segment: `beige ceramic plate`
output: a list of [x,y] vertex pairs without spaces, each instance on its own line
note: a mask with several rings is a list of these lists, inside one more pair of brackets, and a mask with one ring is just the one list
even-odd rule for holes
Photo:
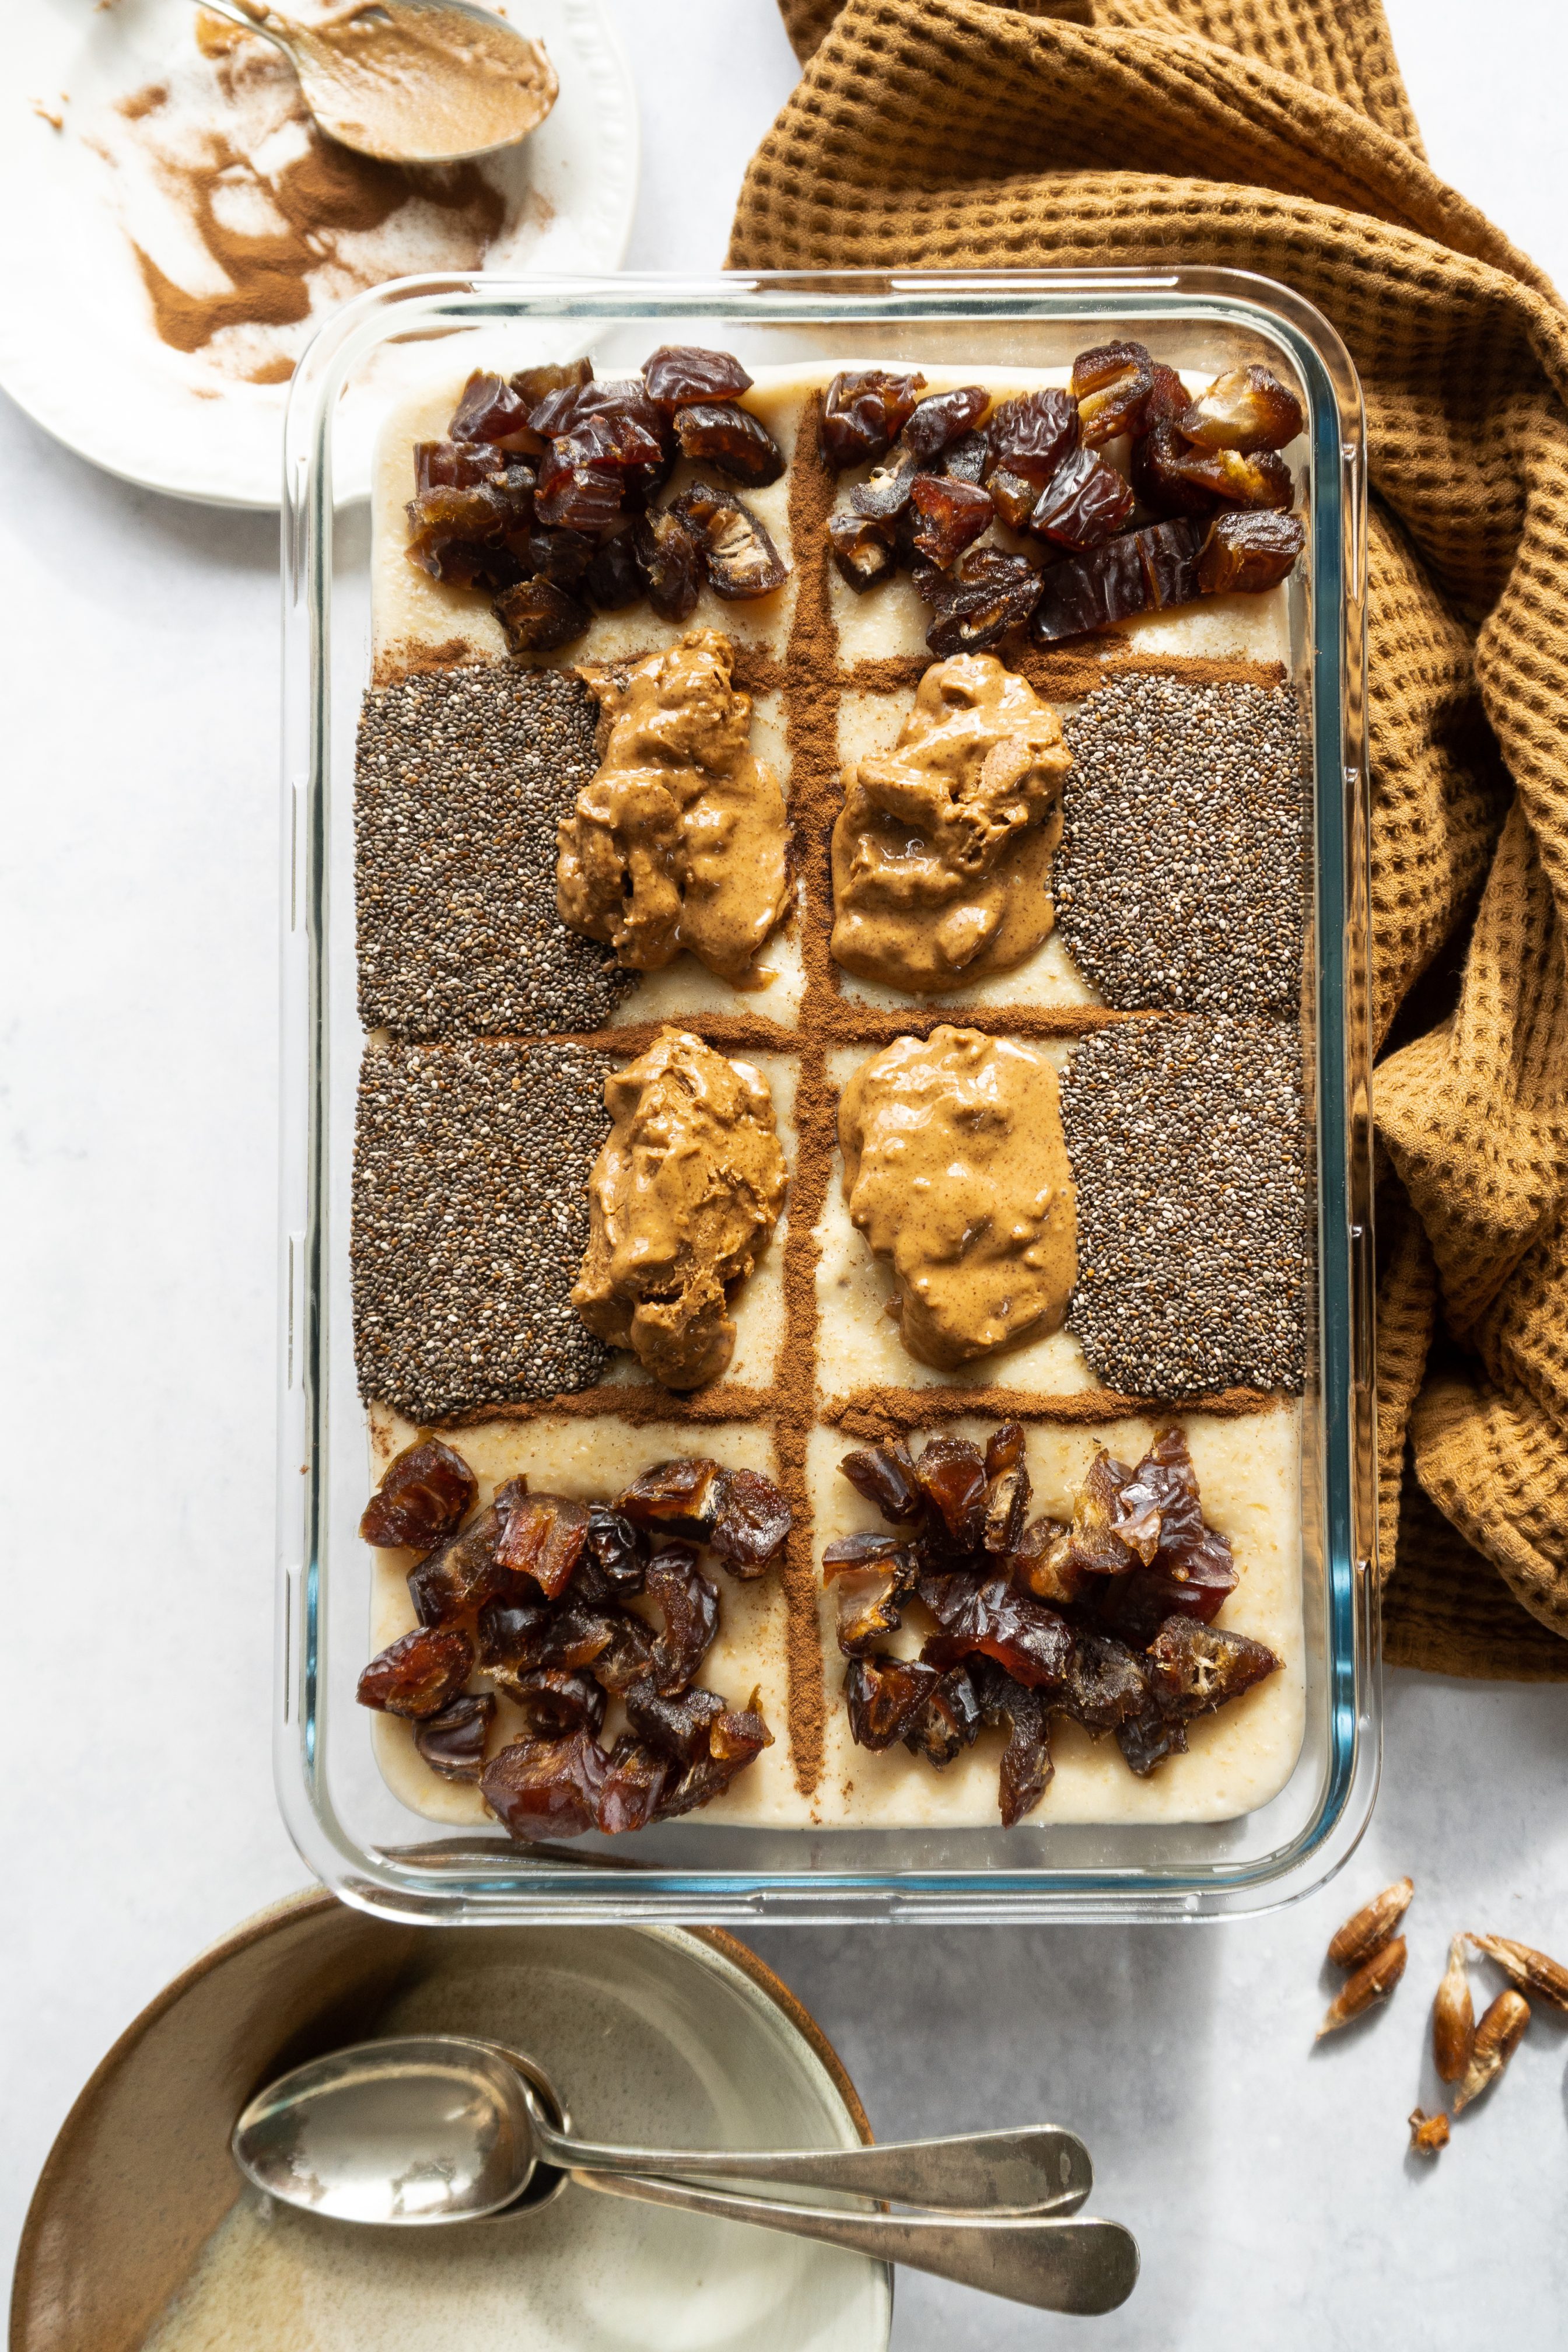
[[260,2083],[321,2050],[382,2033],[454,2030],[520,2043],[542,2063],[585,2134],[675,2145],[849,2146],[871,2137],[852,2084],[815,2021],[751,1953],[721,1933],[668,1929],[418,1929],[388,1926],[312,1892],[260,1915],[202,1957],[143,2012],[97,2070],[64,2125],[37,2189],[18,2257],[11,2352],[353,2352],[395,2343],[399,2352],[447,2352],[464,2343],[553,2352],[885,2352],[890,2322],[890,2275],[879,2263],[731,2223],[633,2205],[572,2188],[533,2213],[444,2231],[352,2230],[275,2208],[240,2188],[226,2150],[233,2116]]

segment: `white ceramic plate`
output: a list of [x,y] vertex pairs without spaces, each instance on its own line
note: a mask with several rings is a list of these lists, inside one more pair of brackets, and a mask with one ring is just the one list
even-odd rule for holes
[[717,1933],[620,1927],[411,1929],[384,1924],[311,1891],[247,1924],[197,1961],[143,2012],[98,2069],[63,2126],[35,2195],[16,2266],[12,2352],[448,2352],[465,2345],[584,2352],[886,2352],[891,2313],[891,2273],[865,2258],[714,2219],[627,2202],[568,2185],[538,2210],[447,2231],[356,2230],[278,2207],[237,2185],[226,2146],[234,2114],[263,2082],[317,2051],[376,2035],[447,2031],[501,2039],[540,2063],[583,2133],[648,2145],[854,2147],[861,2136],[854,2089],[814,2021],[745,1948]]
[[[252,508],[279,504],[281,422],[288,383],[247,382],[241,362],[174,350],[158,335],[130,232],[164,243],[158,257],[174,275],[184,216],[163,198],[119,103],[142,89],[199,71],[192,0],[14,0],[0,9],[0,198],[8,298],[0,312],[0,385],[50,434],[109,471],[174,495]],[[639,170],[636,101],[625,59],[597,0],[491,0],[521,29],[543,40],[560,76],[560,97],[550,116],[507,166],[516,194],[486,264],[492,272],[599,272],[619,267],[629,235]],[[351,427],[339,495],[362,496],[368,485],[371,421],[362,437]],[[454,266],[426,249],[382,275]],[[288,337],[292,357],[321,319],[319,312]],[[211,272],[211,257],[187,244],[184,259]]]

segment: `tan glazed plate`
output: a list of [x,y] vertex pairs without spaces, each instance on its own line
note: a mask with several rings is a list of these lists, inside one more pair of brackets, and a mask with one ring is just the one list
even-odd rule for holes
[[104,2059],[65,2122],[36,2190],[17,2261],[11,2352],[448,2352],[462,2343],[548,2352],[885,2352],[892,2312],[889,2272],[864,2258],[717,2221],[626,2203],[572,2187],[533,2210],[452,2229],[413,2231],[334,2226],[242,2190],[226,2149],[234,2116],[264,2080],[331,2046],[389,2032],[463,2032],[518,2044],[542,2063],[584,2134],[688,2146],[850,2146],[872,2137],[852,2084],[819,2027],[753,1955],[723,1933],[658,1928],[423,1929],[388,1926],[311,1891],[258,1916],[205,1953],[153,2002]]

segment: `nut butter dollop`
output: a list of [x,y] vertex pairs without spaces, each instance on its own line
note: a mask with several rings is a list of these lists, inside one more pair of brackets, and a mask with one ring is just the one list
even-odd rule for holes
[[688,1033],[667,1028],[643,1055],[605,1081],[605,1100],[614,1123],[590,1178],[590,1237],[572,1303],[589,1329],[611,1346],[633,1349],[645,1367],[671,1390],[691,1390],[719,1376],[731,1361],[737,1336],[728,1293],[751,1273],[773,1231],[784,1197],[785,1170],[768,1084],[753,1066],[727,1059]]
[[876,1255],[890,1261],[899,1289],[895,1311],[905,1347],[921,1361],[946,1370],[1061,1328],[1076,1275],[1076,1219],[1071,1171],[1061,1125],[1056,1072],[1039,1051],[1015,1040],[942,1024],[927,1039],[901,1037],[858,1070],[840,1100],[839,1130],[850,1216]]
[[1017,965],[1047,938],[1055,925],[1049,882],[1050,860],[1061,833],[1061,793],[1070,761],[1057,715],[1023,679],[989,654],[939,661],[924,673],[912,710],[893,750],[852,762],[845,771],[845,801],[831,840],[836,916],[830,951],[855,975],[905,988],[943,992]]
[[721,633],[695,629],[671,646],[626,666],[586,665],[579,672],[601,703],[601,766],[558,828],[557,904],[567,927],[612,946],[618,964],[638,971],[659,970],[685,948],[716,974],[742,985],[755,982],[754,959],[785,909],[789,896],[786,810],[778,779],[750,749],[751,698],[732,687],[733,648]]

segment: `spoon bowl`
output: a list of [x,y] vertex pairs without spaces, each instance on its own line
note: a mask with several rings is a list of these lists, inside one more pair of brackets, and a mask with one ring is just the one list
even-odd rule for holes
[[321,129],[340,143],[381,161],[414,166],[454,163],[511,146],[532,131],[550,111],[558,93],[558,80],[544,47],[470,0],[359,0],[310,25],[292,21],[262,0],[201,0],[201,5],[275,44],[295,66],[303,97]]

